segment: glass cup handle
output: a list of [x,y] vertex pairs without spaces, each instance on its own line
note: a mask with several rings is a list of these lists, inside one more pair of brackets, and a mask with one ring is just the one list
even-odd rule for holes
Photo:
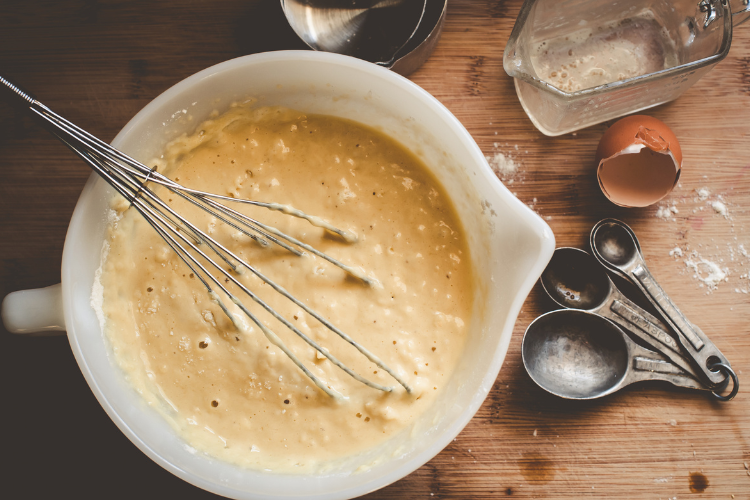
[[728,1],[732,15],[732,23],[734,27],[738,26],[746,21],[750,18],[750,0],[730,0]]
[[[698,7],[701,13],[705,13],[706,17],[703,26],[704,30],[711,24],[719,18],[719,10],[728,7],[731,13],[731,19],[733,26],[738,26],[750,18],[750,0],[700,0]],[[722,7],[715,6],[715,4],[720,2]]]

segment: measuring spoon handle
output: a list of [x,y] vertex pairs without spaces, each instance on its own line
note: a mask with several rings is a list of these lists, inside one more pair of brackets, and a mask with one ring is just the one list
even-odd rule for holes
[[718,371],[712,371],[708,368],[716,363],[730,364],[727,359],[699,328],[691,324],[684,315],[669,298],[666,293],[658,284],[644,263],[640,262],[630,272],[634,282],[643,292],[646,296],[662,314],[666,322],[678,335],[678,339],[683,348],[695,362],[698,372],[714,386],[725,381],[726,376]]
[[682,356],[679,345],[668,332],[668,328],[663,322],[628,299],[618,291],[614,292],[611,302],[601,312],[606,317],[631,332],[669,360],[697,379],[702,378],[691,365],[689,361]]
[[665,381],[679,387],[701,390],[710,390],[709,388],[694,378],[688,375],[680,368],[672,363],[656,357],[653,353],[640,346],[634,344],[631,346],[631,364],[629,373],[623,385],[627,385],[635,382],[647,380]]

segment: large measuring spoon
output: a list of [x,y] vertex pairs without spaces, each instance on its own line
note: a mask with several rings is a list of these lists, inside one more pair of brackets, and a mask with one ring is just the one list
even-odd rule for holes
[[[532,380],[545,390],[560,397],[581,400],[598,398],[613,393],[632,383],[647,380],[659,380],[669,382],[676,386],[701,390],[708,390],[703,384],[688,376],[677,366],[654,356],[652,352],[636,344],[615,324],[601,316],[581,310],[563,309],[541,315],[530,324],[525,333],[522,344],[522,357],[524,365]],[[734,386],[732,396],[737,392]]]
[[684,350],[693,361],[699,374],[713,387],[726,381],[730,374],[735,382],[734,393],[736,388],[736,377],[727,359],[699,328],[692,324],[674,304],[652,276],[645,263],[638,240],[631,228],[622,222],[614,219],[605,219],[595,225],[590,236],[590,244],[595,257],[607,268],[635,284],[661,313],[667,323],[678,335],[678,339]]
[[666,358],[697,379],[702,379],[687,360],[681,355],[679,345],[668,332],[668,327],[655,317],[625,297],[616,287],[597,260],[585,251],[575,248],[564,247],[556,249],[551,260],[542,274],[540,280],[543,288],[553,301],[564,308],[585,310],[605,317],[632,333]]

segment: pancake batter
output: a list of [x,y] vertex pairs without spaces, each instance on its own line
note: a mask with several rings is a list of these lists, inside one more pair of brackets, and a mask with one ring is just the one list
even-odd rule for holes
[[452,372],[464,346],[473,304],[473,276],[463,230],[443,189],[414,155],[382,133],[348,120],[278,108],[257,108],[248,102],[202,124],[194,135],[177,138],[151,166],[183,185],[233,197],[288,204],[357,235],[353,243],[299,219],[269,209],[228,204],[362,271],[376,282],[370,286],[314,255],[296,256],[276,246],[266,248],[163,189],[153,188],[165,202],[377,355],[415,389],[411,394],[347,343],[248,271],[237,277],[287,319],[362,376],[395,389],[387,394],[353,380],[230,284],[226,286],[271,328],[311,371],[347,398],[337,401],[321,391],[229,301],[246,325],[236,328],[185,265],[136,211],[120,198],[112,203],[121,216],[109,227],[107,256],[102,266],[103,306],[107,335],[124,374],[150,405],[158,409],[192,447],[221,459],[254,468],[307,472],[334,459],[352,455],[387,440],[429,408]]

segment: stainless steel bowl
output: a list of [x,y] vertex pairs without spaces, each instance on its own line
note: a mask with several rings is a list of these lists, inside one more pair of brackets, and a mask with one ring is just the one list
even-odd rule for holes
[[423,64],[434,49],[441,33],[447,7],[447,0],[281,0],[281,5],[289,23],[300,38],[313,49],[353,56],[390,69],[405,76],[413,72]]

